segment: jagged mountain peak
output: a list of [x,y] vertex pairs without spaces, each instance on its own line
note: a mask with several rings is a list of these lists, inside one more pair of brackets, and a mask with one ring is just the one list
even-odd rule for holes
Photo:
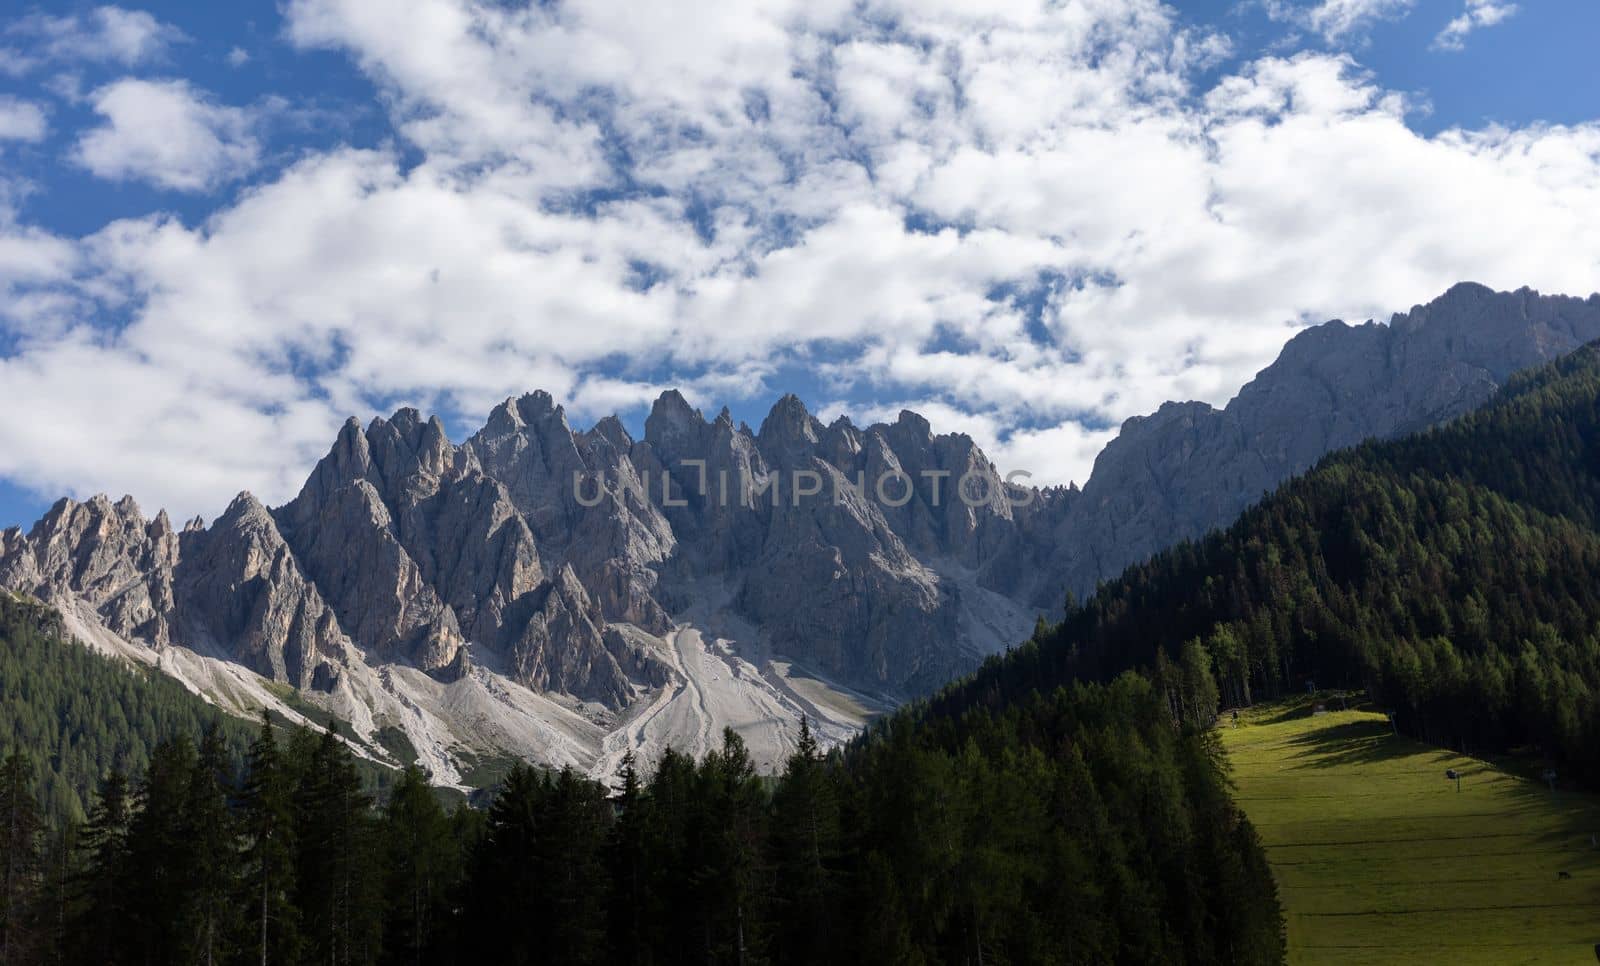
[[478,435],[499,436],[511,435],[530,427],[538,427],[551,423],[557,423],[563,428],[568,427],[564,407],[556,404],[551,394],[543,390],[535,390],[518,397],[508,397],[492,410],[486,423]]
[[930,422],[920,414],[908,409],[902,409],[898,414],[893,427],[910,438],[925,442],[931,442],[933,438],[932,428]]
[[251,518],[271,518],[270,510],[249,490],[242,490],[234,498],[216,522],[213,528],[224,525],[229,525],[239,520]]
[[599,419],[592,428],[584,434],[587,439],[602,439],[617,453],[627,453],[635,442],[618,416],[610,415]]
[[[765,680],[764,654],[793,659],[810,674],[872,693],[909,696],[973,665],[984,653],[1026,637],[1035,606],[1055,611],[1065,587],[1080,593],[1159,547],[1224,523],[1261,494],[1334,447],[1427,425],[1476,405],[1508,374],[1600,336],[1600,299],[1563,299],[1464,284],[1386,324],[1333,322],[1301,332],[1225,408],[1179,401],[1127,421],[1083,487],[1009,488],[970,435],[942,434],[912,409],[861,430],[841,416],[825,427],[793,393],[778,399],[756,433],[723,407],[711,423],[676,389],[659,394],[637,441],[613,415],[576,434],[549,392],[506,398],[459,448],[447,439],[443,422],[408,406],[368,424],[347,420],[295,499],[274,513],[245,491],[208,530],[198,518],[175,535],[165,514],[146,524],[132,499],[59,500],[26,535],[13,528],[0,539],[0,585],[45,599],[72,600],[113,633],[162,647],[189,644],[295,686],[359,679],[373,669],[438,676],[406,699],[440,687],[487,688],[458,712],[470,718],[510,693],[496,675],[619,723],[647,693],[665,709],[658,722],[699,721],[718,702],[696,703],[695,668],[717,667],[764,695],[747,708],[752,736],[802,705],[773,703],[785,686]],[[601,761],[613,750],[590,733],[548,741],[549,759]],[[449,749],[456,710],[418,725],[402,701],[388,712]],[[674,627],[724,627],[734,642],[680,647]],[[522,718],[495,726],[490,744],[532,726]],[[969,501],[956,488],[969,476],[988,497]]]
[[542,390],[534,390],[518,398],[516,404],[518,412],[524,422],[530,424],[557,417],[564,419],[564,408],[556,404],[551,394]]
[[775,449],[781,452],[798,452],[814,445],[819,441],[823,428],[818,420],[813,417],[797,395],[790,393],[782,396],[772,407],[757,433],[757,439],[762,447]]
[[667,455],[685,449],[698,449],[706,434],[707,424],[701,411],[691,406],[679,390],[671,388],[661,393],[654,402],[646,419],[644,439]]

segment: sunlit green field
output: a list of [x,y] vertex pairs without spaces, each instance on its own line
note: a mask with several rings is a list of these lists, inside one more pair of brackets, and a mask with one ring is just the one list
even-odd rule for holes
[[[1235,769],[1239,800],[1263,836],[1286,910],[1291,964],[1451,964],[1596,963],[1595,944],[1600,942],[1600,854],[1590,837],[1600,833],[1600,798],[1517,778],[1481,761],[1394,736],[1379,714],[1336,710],[1313,716],[1309,701],[1245,711],[1236,727],[1226,715],[1220,726]],[[1463,773],[1460,792],[1444,775],[1451,767]]]

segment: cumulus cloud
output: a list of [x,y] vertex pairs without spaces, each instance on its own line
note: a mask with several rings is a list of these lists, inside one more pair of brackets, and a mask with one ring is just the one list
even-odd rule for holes
[[1308,4],[1293,0],[1266,0],[1266,10],[1273,19],[1296,24],[1321,34],[1329,43],[1362,37],[1374,24],[1405,18],[1414,7],[1416,0],[1316,0]]
[[101,88],[92,94],[92,106],[104,123],[82,134],[74,151],[75,161],[100,178],[111,180],[136,180],[179,191],[203,191],[247,173],[258,161],[260,145],[251,132],[252,118],[248,110],[218,104],[182,80],[157,81],[126,78]]
[[0,142],[11,140],[27,142],[36,142],[43,139],[47,129],[47,121],[43,109],[35,103],[10,96],[0,95]]
[[129,67],[159,58],[172,45],[186,39],[181,31],[146,12],[111,6],[100,6],[85,13],[60,16],[34,14],[16,19],[5,30],[5,34],[22,44],[21,48],[9,48],[1,52],[10,72],[21,73],[47,61],[111,63]]
[[30,343],[47,339],[57,331],[60,320],[86,307],[69,288],[79,257],[77,246],[72,241],[19,222],[17,212],[19,202],[29,191],[28,185],[0,175],[0,333],[11,340]]
[[1466,0],[1465,10],[1450,21],[1435,39],[1434,45],[1437,49],[1457,51],[1464,49],[1467,36],[1477,29],[1497,25],[1517,13],[1518,5],[1501,0]]
[[[1155,0],[896,0],[637,5],[605,0],[511,7],[485,0],[294,0],[286,7],[294,43],[345,53],[380,86],[400,143],[382,149],[311,152],[194,225],[158,215],[115,223],[70,245],[76,261],[36,288],[93,304],[0,364],[0,380],[26,402],[0,430],[0,474],[47,488],[130,490],[145,504],[213,513],[242,485],[273,501],[289,497],[344,418],[415,404],[466,430],[504,395],[545,387],[582,419],[640,406],[666,385],[684,385],[702,407],[774,397],[783,372],[804,368],[840,410],[868,421],[891,399],[974,436],[1005,469],[1029,469],[1042,482],[1082,481],[1111,428],[1170,399],[1225,401],[1301,326],[1336,316],[1358,320],[1411,306],[1462,279],[1587,294],[1600,271],[1600,125],[1419,132],[1408,125],[1408,104],[1341,54],[1265,57],[1210,80],[1223,40],[1184,28]],[[247,144],[238,118],[165,142]],[[212,184],[229,163],[186,165],[162,158],[136,170],[194,170],[185,183]],[[184,86],[171,99],[181,120],[227,112]],[[83,396],[84,372],[108,377]],[[175,154],[218,158],[216,147]]]

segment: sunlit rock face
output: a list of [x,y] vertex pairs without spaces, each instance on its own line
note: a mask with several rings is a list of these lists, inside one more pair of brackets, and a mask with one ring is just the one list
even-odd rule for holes
[[274,680],[299,687],[330,686],[352,662],[405,665],[447,681],[477,663],[530,688],[621,711],[681,673],[662,641],[684,620],[731,622],[744,629],[736,646],[753,665],[780,657],[837,683],[893,701],[928,691],[1027,634],[1037,613],[1055,615],[1067,590],[1080,595],[1153,551],[1227,523],[1246,506],[1332,449],[1425,427],[1475,408],[1512,374],[1600,337],[1600,302],[1460,285],[1384,325],[1332,322],[1303,331],[1223,409],[1188,401],[1127,421],[1084,487],[1026,488],[1012,484],[967,435],[941,433],[913,411],[883,425],[823,424],[794,395],[781,398],[755,431],[724,411],[709,419],[673,390],[660,395],[636,440],[614,416],[580,431],[546,392],[505,400],[465,442],[452,443],[439,420],[405,408],[386,419],[347,423],[292,502],[272,510],[243,493],[214,524],[174,528],[164,513],[147,520],[130,499],[60,500],[31,530],[0,533],[0,585],[48,599],[74,599],[114,633],[158,648],[181,645],[225,655]]

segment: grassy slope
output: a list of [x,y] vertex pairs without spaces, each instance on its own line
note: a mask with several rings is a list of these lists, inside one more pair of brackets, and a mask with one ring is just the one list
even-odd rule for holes
[[[1600,834],[1600,796],[1560,790],[1554,796],[1541,784],[1511,775],[1484,762],[1392,735],[1382,716],[1368,711],[1333,711],[1313,717],[1305,700],[1245,711],[1237,728],[1225,716],[1222,734],[1234,766],[1239,801],[1262,836],[1286,908],[1291,964],[1439,964],[1595,963],[1594,945],[1600,941],[1600,851],[1591,847],[1591,834]],[[1449,767],[1464,772],[1460,791],[1443,775]]]

